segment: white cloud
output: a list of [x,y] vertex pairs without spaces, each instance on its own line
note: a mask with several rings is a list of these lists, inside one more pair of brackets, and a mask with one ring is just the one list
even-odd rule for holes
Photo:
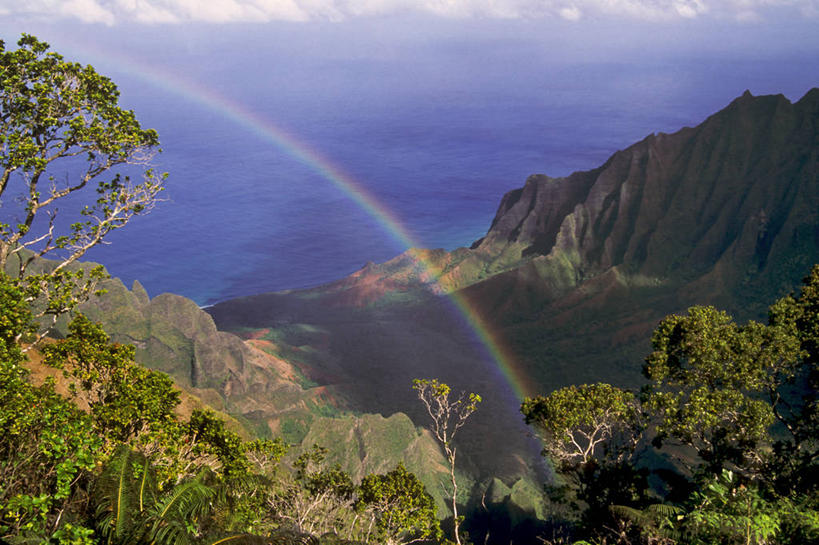
[[577,21],[582,17],[582,13],[578,7],[574,6],[562,8],[559,12],[560,16],[567,20],[572,21]]
[[683,0],[674,2],[674,8],[679,15],[685,18],[694,18],[708,11],[704,3],[698,0]]
[[752,21],[783,13],[801,17],[819,18],[819,0],[569,0],[446,0],[61,0],[0,0],[0,12],[6,17],[33,16],[45,19],[71,18],[88,23],[113,24],[131,22],[156,24],[165,23],[204,22],[215,23],[325,20],[338,21],[352,18],[417,12],[450,18],[561,18],[575,22],[582,17],[632,19],[653,21],[709,17],[731,20]]
[[85,23],[93,23],[114,24],[117,20],[115,14],[104,6],[105,1],[91,0],[30,0],[24,3],[17,0],[0,0],[0,13],[6,18],[11,18],[17,16],[47,18],[75,19]]
[[103,7],[95,0],[68,0],[70,1],[60,3],[60,11],[65,14],[75,16],[85,23],[96,23],[113,24],[115,21],[115,15],[107,9]]
[[181,21],[174,11],[163,6],[154,4],[148,0],[119,0],[119,4],[120,10],[134,15],[134,21],[142,23],[155,24],[176,23]]

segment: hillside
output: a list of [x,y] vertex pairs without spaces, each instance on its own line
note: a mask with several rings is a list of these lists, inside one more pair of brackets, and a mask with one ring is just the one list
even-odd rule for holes
[[[486,236],[471,246],[453,252],[413,250],[383,265],[370,264],[347,279],[311,290],[261,295],[221,303],[208,310],[218,327],[231,331],[264,331],[266,336],[300,348],[319,379],[333,383],[321,369],[340,370],[345,382],[333,384],[357,407],[369,412],[408,412],[419,425],[425,421],[407,385],[414,376],[436,376],[458,388],[480,392],[488,400],[465,430],[464,447],[478,473],[513,474],[532,464],[535,457],[505,379],[442,292],[457,291],[508,347],[521,384],[531,392],[545,392],[570,383],[605,381],[632,387],[639,385],[642,359],[649,351],[649,335],[661,317],[698,303],[714,304],[743,318],[758,317],[773,298],[793,289],[819,256],[819,151],[819,90],[814,89],[794,104],[782,96],[742,96],[698,126],[669,134],[654,134],[611,157],[602,167],[559,179],[537,174],[505,196]],[[418,274],[418,255],[441,274],[437,285]],[[497,455],[489,446],[504,443],[514,455]]]
[[[413,249],[384,264],[369,264],[351,276],[311,290],[265,294],[224,302],[204,311],[182,297],[166,294],[150,299],[138,283],[129,291],[117,281],[110,282],[107,295],[84,309],[120,341],[136,344],[140,363],[166,371],[198,398],[234,416],[252,433],[284,436],[289,442],[331,442],[336,460],[352,472],[402,460],[434,490],[441,458],[430,439],[413,431],[403,413],[417,426],[427,425],[427,417],[410,387],[413,378],[436,377],[458,389],[479,392],[485,399],[459,440],[461,468],[478,497],[487,489],[519,491],[498,497],[520,506],[532,503],[525,491],[545,477],[539,447],[523,423],[510,379],[528,394],[543,393],[567,384],[600,381],[631,387],[639,386],[650,333],[663,316],[703,302],[717,305],[742,318],[759,317],[772,299],[793,289],[812,263],[819,262],[819,191],[817,176],[819,91],[815,89],[793,105],[782,96],[753,97],[747,93],[699,125],[670,134],[654,134],[615,154],[601,167],[562,178],[534,175],[504,197],[485,238],[452,252]],[[507,352],[502,370],[447,293],[457,292],[469,314],[479,314]],[[424,274],[419,259],[438,275],[437,280]]]
[[[302,348],[271,341],[264,331],[252,331],[243,339],[233,334],[217,330],[211,317],[191,300],[172,294],[163,294],[151,299],[137,281],[130,291],[116,278],[105,282],[106,294],[83,305],[82,311],[92,319],[101,322],[114,341],[136,345],[137,363],[168,373],[183,392],[183,411],[205,405],[220,411],[235,430],[245,437],[281,437],[294,446],[293,455],[318,444],[329,448],[328,462],[341,464],[353,477],[359,479],[368,472],[387,472],[401,462],[424,482],[438,503],[442,517],[447,512],[438,483],[447,471],[444,458],[430,433],[417,429],[406,415],[399,413],[383,416],[356,412],[337,384],[342,383],[338,369],[306,367],[300,354]],[[46,372],[35,366],[39,375]]]

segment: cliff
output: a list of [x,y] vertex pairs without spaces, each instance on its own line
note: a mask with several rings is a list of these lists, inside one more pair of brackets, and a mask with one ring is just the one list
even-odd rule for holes
[[819,180],[816,173],[819,136],[819,89],[814,89],[793,105],[783,95],[754,97],[748,92],[695,128],[685,128],[673,134],[654,134],[611,157],[601,168],[557,179],[540,175],[530,177],[523,188],[506,193],[486,237],[474,246],[473,254],[494,266],[519,271],[493,280],[499,284],[516,283],[515,277],[534,275],[555,284],[553,269],[559,271],[559,284],[567,289],[614,269],[634,283],[688,287],[700,296],[719,299],[730,306],[736,291],[752,289],[765,297],[789,290],[819,255]]
[[[311,348],[308,364],[335,366],[353,380],[339,386],[353,405],[369,412],[406,412],[422,425],[424,416],[408,387],[413,377],[436,376],[456,387],[481,393],[487,402],[464,430],[464,453],[470,453],[474,471],[506,476],[525,470],[535,459],[504,377],[443,293],[457,291],[472,314],[478,314],[506,350],[506,368],[516,370],[514,380],[530,393],[543,393],[567,384],[600,381],[636,388],[642,381],[640,370],[653,328],[663,316],[697,304],[714,304],[744,318],[758,318],[772,300],[795,288],[819,255],[819,90],[814,89],[794,104],[782,96],[753,97],[747,92],[697,126],[669,134],[654,134],[615,154],[598,168],[559,179],[537,174],[504,197],[486,235],[470,247],[453,251],[411,250],[384,264],[370,264],[348,278],[312,290],[255,296],[226,302],[209,309],[219,327],[228,330],[266,329],[286,342],[295,341],[294,324],[299,324],[298,343]],[[509,445],[509,454],[490,453],[493,444]]]

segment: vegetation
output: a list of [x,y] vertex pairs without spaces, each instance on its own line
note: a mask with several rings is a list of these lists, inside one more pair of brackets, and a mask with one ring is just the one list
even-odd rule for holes
[[[6,219],[0,223],[0,271],[10,272],[25,289],[25,300],[39,303],[31,308],[38,316],[50,317],[51,323],[88,297],[104,274],[101,267],[88,272],[70,267],[91,248],[103,241],[107,234],[126,225],[133,217],[150,211],[158,201],[165,176],[156,174],[149,166],[158,148],[157,131],[142,128],[133,113],[118,106],[119,91],[111,80],[96,73],[93,67],[67,61],[59,54],[49,51],[49,45],[25,33],[18,42],[18,49],[8,52],[0,39],[0,197],[3,201]],[[53,256],[60,261],[49,269],[35,273],[28,272],[37,257]]]
[[[318,447],[296,458],[290,467],[283,461],[288,448],[282,440],[243,441],[210,411],[196,411],[184,422],[174,414],[180,396],[167,377],[133,363],[133,347],[113,344],[99,327],[80,315],[71,322],[69,337],[43,347],[43,362],[63,371],[62,380],[49,379],[41,386],[32,385],[19,339],[35,336],[37,330],[19,287],[5,275],[0,275],[0,356],[0,431],[5,439],[0,450],[0,538],[12,543],[197,543],[226,538],[251,542],[276,535],[285,540],[307,535],[324,536],[327,542],[408,543],[441,535],[433,501],[418,479],[401,466],[383,475],[366,475],[359,485],[338,467],[324,467],[324,450]],[[68,393],[58,394],[58,385]]]
[[725,544],[810,543],[819,541],[819,408],[818,397],[819,266],[814,266],[799,295],[784,297],[770,306],[768,323],[736,324],[728,315],[710,307],[692,307],[684,316],[668,316],[659,324],[652,338],[653,351],[646,359],[644,373],[648,381],[639,396],[604,384],[564,388],[546,396],[523,401],[523,416],[542,432],[545,450],[563,477],[564,486],[555,488],[558,500],[572,505],[580,514],[574,524],[574,536],[602,543],[680,543]]
[[[288,447],[280,440],[243,441],[210,410],[196,410],[185,420],[175,414],[181,396],[167,376],[135,364],[133,346],[113,343],[101,326],[76,313],[64,339],[41,344],[50,324],[89,297],[104,274],[101,268],[88,272],[72,265],[112,230],[124,226],[133,216],[147,212],[156,204],[164,176],[156,176],[148,165],[159,143],[155,130],[142,130],[133,113],[119,108],[117,86],[90,67],[68,62],[34,37],[23,34],[15,51],[7,51],[0,41],[0,191],[8,221],[0,225],[0,432],[4,438],[0,451],[0,540],[11,543],[53,543],[77,545],[131,543],[295,542],[316,532],[329,544],[361,539],[389,543],[407,543],[441,534],[432,501],[420,483],[401,466],[386,475],[368,475],[360,486],[337,467],[324,468],[321,448],[299,456],[288,470],[282,461]],[[44,364],[62,373],[36,385],[26,364],[35,347]],[[77,208],[75,217],[56,216],[59,211]],[[131,182],[132,173],[141,177],[141,182]],[[45,257],[57,258],[57,262],[43,263]],[[51,317],[44,325],[36,320]]]
[[432,420],[432,431],[444,450],[446,458],[449,464],[451,506],[453,515],[454,535],[457,544],[461,545],[460,526],[463,520],[458,514],[457,496],[458,489],[455,471],[457,448],[453,442],[458,430],[464,425],[468,417],[472,415],[481,401],[481,397],[474,393],[467,394],[463,392],[456,398],[450,399],[451,388],[446,384],[440,382],[436,379],[414,379],[413,386]]
[[[71,267],[92,246],[155,204],[163,182],[148,166],[158,143],[156,132],[142,129],[132,113],[118,108],[116,86],[91,68],[67,62],[35,37],[24,35],[13,52],[0,43],[0,193],[11,216],[0,227],[0,488],[0,541],[13,544],[44,543],[63,545],[225,543],[404,544],[444,540],[434,502],[419,479],[401,464],[387,472],[366,475],[357,482],[338,465],[327,464],[326,449],[318,445],[296,456],[282,438],[244,441],[211,410],[196,410],[184,417],[179,416],[180,393],[166,375],[136,365],[133,346],[114,343],[102,327],[75,311],[78,303],[92,294],[103,272]],[[711,307],[692,307],[685,315],[665,317],[656,329],[643,371],[647,382],[639,393],[600,383],[571,386],[522,402],[522,414],[541,434],[545,451],[560,478],[548,488],[556,509],[552,527],[566,529],[567,541],[632,544],[801,544],[819,540],[819,268],[815,266],[800,292],[772,304],[767,323],[736,324],[730,316]],[[434,379],[417,379],[412,385],[432,421],[431,429],[448,463],[454,541],[465,543],[459,512],[455,437],[482,400],[476,393],[451,397],[451,387]],[[73,314],[65,338],[44,340],[50,323],[65,312]],[[28,366],[35,356],[54,373],[35,379]],[[78,206],[76,218],[57,217],[57,204]],[[59,260],[42,268],[43,256]],[[143,181],[131,183],[133,172]]]

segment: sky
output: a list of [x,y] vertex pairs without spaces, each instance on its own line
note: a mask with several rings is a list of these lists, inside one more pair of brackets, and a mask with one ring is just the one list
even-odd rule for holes
[[[670,132],[697,124],[748,89],[754,94],[782,93],[794,101],[819,84],[819,0],[0,0],[0,38],[11,49],[22,32],[34,34],[68,59],[90,64],[119,85],[122,105],[137,112],[141,124],[158,129],[164,150],[158,168],[170,172],[166,204],[111,238],[114,243],[94,255],[118,277],[143,281],[152,295],[169,290],[204,302],[244,293],[222,289],[228,283],[257,292],[310,285],[342,277],[369,261],[384,261],[405,250],[404,243],[385,236],[364,210],[347,207],[349,198],[312,169],[296,164],[285,147],[265,137],[273,126],[366,188],[412,235],[418,246],[451,249],[483,237],[504,192],[519,187],[532,172],[560,176],[601,165],[612,153],[656,131]],[[236,250],[260,259],[221,270]],[[225,241],[204,255],[192,238]],[[186,218],[187,239],[171,237],[180,216]],[[225,217],[218,237],[211,232],[210,217]],[[225,180],[233,180],[232,199],[225,199]],[[131,256],[133,248],[154,256],[151,260]],[[241,187],[263,187],[262,197]],[[167,246],[156,249],[157,232]]]
[[819,1],[815,0],[206,0],[1,0],[0,15],[73,19],[87,23],[114,25],[126,23],[155,24],[177,24],[191,22],[221,23],[287,21],[340,21],[363,17],[413,13],[420,13],[449,18],[494,18],[503,19],[560,18],[571,21],[611,17],[655,21],[681,19],[711,18],[753,22],[783,16],[813,18],[819,17]]

